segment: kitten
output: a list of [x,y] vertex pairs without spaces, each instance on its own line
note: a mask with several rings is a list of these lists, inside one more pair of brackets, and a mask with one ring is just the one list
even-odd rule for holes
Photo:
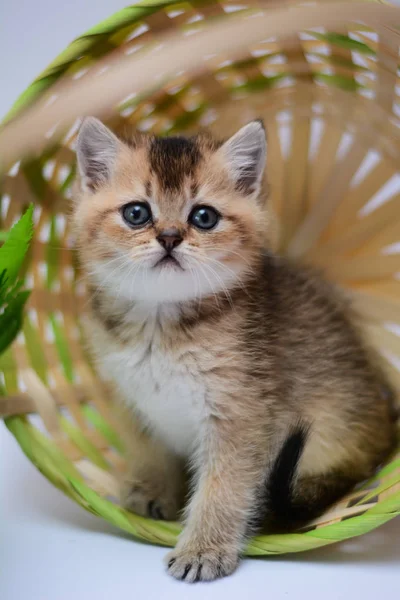
[[172,576],[189,581],[210,580],[233,572],[247,539],[266,519],[272,525],[294,526],[315,516],[375,470],[394,448],[395,428],[389,401],[381,391],[385,383],[363,346],[340,296],[312,270],[291,264],[264,247],[268,220],[261,183],[266,160],[267,144],[262,122],[251,122],[223,144],[205,133],[188,139],[181,137],[162,138],[136,135],[124,142],[94,118],[87,118],[80,129],[77,147],[79,182],[73,218],[78,250],[91,294],[91,308],[87,320],[87,334],[100,376],[114,387],[115,393],[139,420],[131,440],[135,450],[124,503],[135,512],[155,518],[176,519],[185,489],[184,469],[191,468],[191,496],[184,513],[185,527],[175,549],[167,557],[167,568]]

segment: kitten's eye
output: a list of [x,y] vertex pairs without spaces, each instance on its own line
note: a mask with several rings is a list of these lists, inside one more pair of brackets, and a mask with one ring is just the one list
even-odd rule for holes
[[220,218],[220,214],[214,209],[210,207],[206,206],[199,206],[194,209],[191,213],[189,217],[189,222],[193,224],[196,228],[205,230],[209,230],[215,227],[218,223]]
[[131,203],[124,206],[121,211],[123,218],[128,225],[132,227],[141,227],[148,223],[152,218],[150,206],[146,203],[141,203]]

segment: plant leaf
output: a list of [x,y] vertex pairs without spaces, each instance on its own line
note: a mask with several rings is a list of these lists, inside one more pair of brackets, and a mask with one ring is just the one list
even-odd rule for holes
[[33,232],[33,205],[31,204],[25,213],[11,229],[4,244],[0,249],[0,272],[6,271],[7,285],[10,286],[16,281],[18,273],[23,263]]
[[0,314],[0,353],[4,352],[9,345],[10,345],[17,335],[22,325],[23,315],[23,311],[30,294],[30,291],[23,291],[18,293],[9,303],[2,314]]
[[4,305],[7,294],[7,290],[6,279],[7,279],[5,270],[3,270],[0,274],[0,308]]

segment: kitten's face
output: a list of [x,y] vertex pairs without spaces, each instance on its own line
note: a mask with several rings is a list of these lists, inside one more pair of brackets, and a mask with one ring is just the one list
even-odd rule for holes
[[246,276],[261,247],[264,227],[264,212],[258,200],[265,161],[265,133],[260,122],[251,123],[222,145],[205,136],[187,139],[139,137],[127,144],[119,140],[96,119],[87,119],[82,126],[78,141],[78,161],[81,189],[75,206],[74,221],[81,260],[94,284],[103,287],[116,296],[148,303],[179,302],[201,298],[219,292],[227,292]]

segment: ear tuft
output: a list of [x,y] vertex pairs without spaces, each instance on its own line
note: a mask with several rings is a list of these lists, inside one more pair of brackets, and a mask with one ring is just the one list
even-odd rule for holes
[[116,161],[119,147],[121,143],[115,135],[100,121],[93,117],[88,117],[84,119],[79,132],[77,143],[77,157],[78,167],[81,178],[81,184],[83,191],[93,191],[110,178]]
[[267,147],[266,140],[266,134],[262,120],[256,120],[243,127],[222,146],[222,150],[231,176],[235,183],[237,189],[248,195],[257,195],[260,191],[262,178],[265,167]]

